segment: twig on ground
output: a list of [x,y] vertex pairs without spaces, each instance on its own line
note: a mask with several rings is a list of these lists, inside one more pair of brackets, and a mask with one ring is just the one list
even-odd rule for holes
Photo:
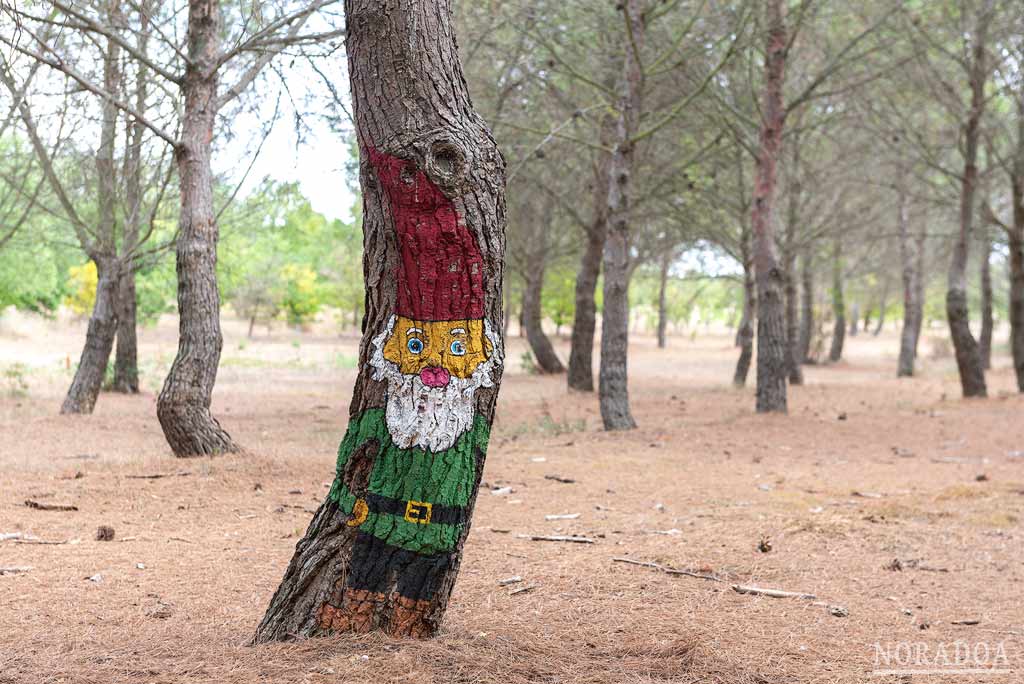
[[0,576],[6,575],[21,574],[26,573],[34,569],[32,566],[16,566],[12,567],[0,567]]
[[185,543],[192,544],[193,542],[187,539],[182,538],[178,537],[169,537],[169,541],[176,541]]
[[558,475],[544,475],[545,479],[568,484],[575,483],[576,481],[575,479],[563,477]]
[[814,594],[798,592],[793,592],[775,589],[755,587],[757,586],[732,585],[732,589],[738,593],[743,594],[765,596],[773,598],[796,598],[812,600],[818,598]]
[[181,477],[188,476],[192,474],[190,471],[180,471],[175,473],[160,473],[136,475],[124,475],[125,479],[156,479],[168,477]]
[[581,514],[579,513],[574,513],[570,514],[555,514],[545,515],[545,520],[549,521],[564,520],[571,520],[578,519]]
[[515,584],[523,581],[521,576],[516,575],[508,578],[498,580],[499,586],[506,586],[511,584]]
[[557,535],[553,536],[535,535],[522,535],[517,535],[518,538],[534,541],[567,542],[587,544],[593,544],[597,541],[586,537],[578,536],[561,536]]
[[53,504],[42,503],[32,500],[25,500],[24,505],[30,508],[48,511],[78,511],[78,507],[73,505]]
[[539,587],[541,585],[534,584],[529,585],[517,588],[509,592],[510,597],[511,596],[527,592]]
[[710,581],[720,582],[725,581],[715,576],[684,570],[678,569],[658,564],[653,562],[633,560],[628,558],[614,557],[612,562],[618,562],[656,569],[667,574],[687,576]]

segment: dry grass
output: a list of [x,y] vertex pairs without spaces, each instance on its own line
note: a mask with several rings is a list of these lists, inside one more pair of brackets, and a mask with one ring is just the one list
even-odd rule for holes
[[[1012,394],[985,402],[943,400],[957,395],[951,360],[929,362],[922,377],[900,383],[892,378],[894,337],[853,339],[845,364],[808,369],[808,386],[793,390],[789,418],[752,415],[753,392],[728,389],[734,353],[725,337],[675,341],[662,353],[641,337],[631,356],[632,394],[640,429],[623,435],[602,433],[594,398],[565,393],[561,378],[529,377],[510,364],[484,480],[515,488],[509,497],[482,494],[443,634],[429,643],[349,636],[254,648],[245,645],[314,509],[326,492],[353,378],[354,338],[283,333],[240,346],[239,327],[230,327],[214,410],[251,455],[182,462],[169,458],[155,420],[153,389],[173,351],[173,330],[167,325],[142,335],[142,353],[152,361],[143,397],[104,396],[91,418],[56,416],[67,373],[61,365],[79,339],[49,328],[0,338],[0,365],[22,357],[44,369],[30,372],[28,398],[0,398],[0,532],[23,531],[47,540],[79,540],[65,545],[0,544],[0,566],[31,565],[32,572],[0,577],[0,684],[428,682],[492,683],[846,683],[899,681],[872,676],[876,642],[1003,642],[1015,674],[976,681],[1018,683],[1024,671],[1024,628],[1018,595],[1024,569],[1022,470],[1024,400]],[[846,606],[850,617],[836,618],[815,602],[740,596],[721,584],[611,561],[626,556],[716,574],[739,582],[817,594],[822,603]],[[599,539],[592,547],[541,544],[516,538],[516,533],[585,534]],[[517,573],[539,588],[513,597],[497,580]],[[44,512],[24,507],[24,499],[78,505],[79,512]],[[999,357],[990,390],[1011,392],[1011,374]],[[116,528],[115,541],[94,540],[99,524]],[[885,569],[896,558],[920,562],[899,572]],[[579,512],[577,520],[545,521],[544,514]],[[128,475],[188,472],[150,481]],[[762,535],[772,540],[771,553],[757,552]],[[509,359],[522,353],[521,340],[512,339]],[[544,478],[554,473],[577,481],[567,485]],[[973,681],[946,676],[912,681]],[[952,625],[962,619],[982,620],[978,626]]]

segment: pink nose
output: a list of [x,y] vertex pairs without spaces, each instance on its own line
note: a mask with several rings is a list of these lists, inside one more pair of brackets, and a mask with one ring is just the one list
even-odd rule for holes
[[446,386],[450,380],[450,373],[443,368],[435,367],[429,367],[421,370],[420,377],[425,386],[437,388]]

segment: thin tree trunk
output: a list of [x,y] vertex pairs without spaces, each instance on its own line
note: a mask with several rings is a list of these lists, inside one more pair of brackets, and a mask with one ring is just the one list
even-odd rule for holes
[[[364,214],[364,265],[367,299],[359,374],[352,399],[349,430],[340,448],[336,479],[327,500],[315,514],[254,637],[255,642],[294,639],[334,631],[383,631],[391,635],[424,637],[435,634],[443,618],[460,564],[482,471],[501,376],[503,355],[500,335],[505,216],[503,160],[487,127],[472,109],[455,42],[450,0],[346,0],[347,54],[361,164]],[[463,376],[476,387],[446,394],[443,406],[428,406],[410,381],[418,377],[433,388]],[[441,427],[423,431],[420,416],[430,409]],[[427,439],[432,448],[416,446]]]
[[913,377],[915,368],[917,341],[920,331],[921,303],[919,296],[920,290],[918,284],[923,275],[918,270],[919,261],[916,252],[916,241],[912,240],[910,233],[910,224],[905,183],[905,172],[900,168],[897,184],[897,204],[903,293],[904,315],[897,372],[898,377]]
[[886,280],[883,284],[882,294],[879,305],[879,313],[876,325],[872,335],[876,337],[880,335],[884,327],[886,319],[886,312],[888,304],[888,296],[889,290],[888,281]]
[[[608,228],[608,200],[611,153],[601,152],[595,167],[593,202],[593,215],[582,254],[575,287],[575,305],[567,379],[568,387],[573,390],[589,392],[594,391],[593,365],[593,352],[596,327],[596,290]],[[614,130],[607,117],[602,127],[602,143],[609,145]]]
[[915,324],[914,344],[913,351],[915,358],[917,357],[923,328],[926,299],[926,269],[927,221],[923,221],[915,237],[917,257],[916,277],[916,291],[917,313]]
[[787,346],[788,379],[791,385],[802,385],[803,381],[800,346],[800,323],[798,315],[799,303],[799,294],[797,282],[797,233],[799,218],[799,209],[802,190],[801,175],[800,138],[799,133],[795,132],[790,142],[792,153],[790,174],[792,178],[788,195],[788,205],[782,262],[782,267],[785,280],[785,307]]
[[97,262],[98,280],[95,300],[87,331],[85,343],[75,375],[61,408],[61,414],[88,414],[92,412],[103,383],[117,328],[117,319],[115,307],[118,280],[116,263],[101,257]]
[[549,338],[545,333],[542,326],[542,297],[543,283],[546,267],[546,254],[537,252],[530,260],[526,277],[521,304],[527,339],[534,356],[538,370],[543,374],[556,374],[565,372],[565,368],[558,357]]
[[138,356],[137,347],[137,308],[135,278],[135,270],[129,265],[124,265],[119,279],[117,291],[117,327],[113,390],[124,393],[134,394],[139,392]]
[[638,129],[643,93],[643,74],[638,51],[643,47],[645,26],[640,0],[626,0],[623,4],[630,35],[627,39],[615,145],[611,160],[608,199],[608,233],[604,253],[603,268],[604,272],[601,356],[599,375],[599,398],[603,425],[606,430],[623,430],[636,428],[629,404],[627,359],[628,355],[629,317],[628,287],[631,270],[630,243],[630,206],[633,180],[635,145],[632,139]]
[[745,387],[753,355],[754,329],[753,325],[756,314],[757,295],[752,261],[749,255],[749,232],[744,229],[744,236],[742,240],[743,263],[744,267],[744,316],[741,322],[738,335],[741,352],[738,359],[734,374],[733,385],[738,388]]
[[223,343],[220,325],[220,299],[216,274],[218,229],[213,202],[213,177],[211,167],[211,144],[216,113],[219,43],[222,24],[218,0],[190,0],[187,33],[189,63],[186,67],[182,88],[184,98],[181,143],[176,151],[181,197],[177,254],[179,333],[178,352],[158,399],[157,414],[166,439],[174,454],[180,457],[236,452],[240,449],[209,411]]
[[860,310],[859,303],[853,302],[849,325],[849,335],[852,337],[857,337],[859,330],[859,324]]
[[1017,148],[1011,175],[1011,195],[1013,202],[1013,224],[1008,232],[1008,240],[1010,271],[1009,314],[1011,330],[1011,352],[1019,391],[1024,393],[1024,86],[1018,94],[1018,115]]
[[659,273],[659,287],[658,310],[657,333],[657,343],[659,348],[663,349],[667,347],[667,324],[668,320],[667,305],[667,292],[668,278],[671,261],[671,255],[670,251],[666,251],[661,263]]
[[949,272],[946,305],[947,318],[954,347],[964,397],[986,397],[987,393],[981,350],[969,327],[966,272],[975,211],[975,198],[978,177],[977,160],[981,118],[985,107],[986,59],[987,34],[992,12],[992,0],[987,0],[979,10],[973,44],[969,83],[972,93],[971,105],[964,131],[964,170],[961,183],[960,230],[955,243]]
[[992,341],[994,324],[993,311],[993,293],[991,273],[991,253],[992,245],[986,228],[982,235],[980,255],[981,259],[980,276],[982,319],[982,325],[979,340],[979,352],[981,356],[982,365],[985,370],[991,369]]
[[787,390],[786,383],[789,358],[783,297],[785,276],[778,267],[774,251],[773,209],[777,178],[777,167],[786,115],[783,97],[787,50],[787,33],[783,18],[782,0],[767,0],[768,25],[765,66],[765,86],[759,149],[753,201],[752,220],[758,303],[757,386],[757,412],[787,412]]
[[810,250],[804,252],[802,263],[801,313],[798,354],[801,363],[806,364],[811,362],[810,351],[814,328],[814,280],[813,265]]
[[833,277],[832,296],[833,310],[835,321],[829,357],[830,362],[838,362],[842,357],[846,331],[845,302],[844,298],[842,272],[841,239],[837,233],[834,241],[833,258]]

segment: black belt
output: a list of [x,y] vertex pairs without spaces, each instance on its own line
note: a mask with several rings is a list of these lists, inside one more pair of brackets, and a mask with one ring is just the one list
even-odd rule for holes
[[423,502],[393,499],[376,494],[367,492],[364,497],[369,512],[390,514],[402,517],[409,522],[425,524],[437,524],[460,525],[467,520],[467,510],[462,507],[453,507]]

